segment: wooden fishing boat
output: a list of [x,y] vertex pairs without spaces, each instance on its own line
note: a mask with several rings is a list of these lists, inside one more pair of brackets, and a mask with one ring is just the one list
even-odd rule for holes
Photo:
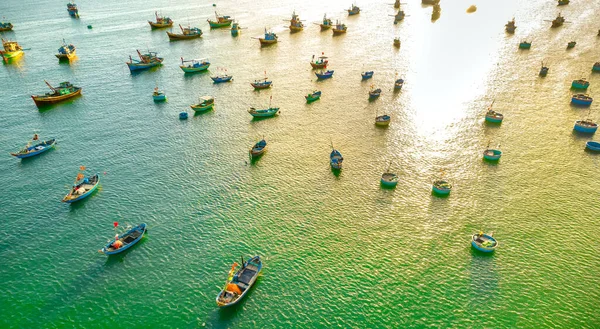
[[483,156],[483,157],[485,160],[494,161],[498,161],[500,158],[502,154],[502,152],[498,149],[493,149],[489,148],[489,144],[485,151],[484,149]]
[[549,67],[545,66],[543,62],[542,61],[542,66],[539,73],[540,76],[545,77],[547,74],[549,70]]
[[96,190],[100,181],[97,173],[93,175],[88,177],[84,177],[83,173],[79,173],[75,182],[69,193],[61,201],[67,203],[72,203],[83,199],[87,197]]
[[487,253],[493,252],[497,248],[498,244],[497,240],[492,237],[492,233],[486,234],[480,232],[477,234],[473,234],[471,243],[472,247],[479,251]]
[[106,246],[102,248],[101,252],[107,255],[111,255],[120,253],[128,249],[141,240],[143,236],[147,229],[147,224],[143,223],[139,225],[130,229],[126,233],[119,235],[117,234],[112,241],[108,242]]
[[265,27],[264,38],[258,38],[261,45],[261,46],[270,45],[278,42],[278,37],[274,32],[270,31],[268,32],[266,28]]
[[402,89],[403,83],[404,85],[404,80],[400,78],[401,79],[397,79],[394,84],[394,90],[398,90]]
[[255,256],[247,261],[242,260],[242,265],[240,269],[236,271],[237,263],[234,263],[229,273],[228,278],[224,287],[219,293],[216,298],[216,302],[219,307],[228,307],[237,304],[248,292],[255,282],[262,268],[262,262],[259,256]]
[[210,96],[202,96],[200,97],[199,98],[199,103],[189,106],[197,113],[199,113],[206,112],[213,109],[214,107],[214,97]]
[[567,48],[568,49],[574,48],[576,44],[576,42],[574,41],[572,41],[568,43]]
[[347,26],[339,21],[340,20],[336,20],[336,23],[332,30],[333,31],[333,35],[337,35],[342,34],[347,32]]
[[297,16],[294,9],[292,16],[291,21],[290,19],[290,24],[289,29],[290,27],[291,32],[295,32],[302,31],[304,26],[298,15]]
[[374,90],[372,86],[371,89],[369,92],[369,99],[372,100],[373,100],[379,97],[382,91],[380,88],[375,89]]
[[232,75],[225,74],[223,73],[224,74],[219,74],[215,76],[211,76],[211,78],[214,82],[215,83],[219,83],[228,82],[232,80]]
[[1,40],[2,42],[3,49],[0,53],[2,57],[4,62],[8,62],[10,60],[15,59],[20,57],[24,54],[23,49],[16,41],[12,41],[6,40],[2,38]]
[[552,21],[551,26],[552,28],[556,28],[561,26],[566,22],[564,17],[563,17],[560,12],[557,17],[553,20]]
[[267,77],[266,76],[266,71],[264,79],[258,80],[258,79],[251,83],[250,84],[256,89],[267,89],[271,87],[272,85],[272,81],[269,81]]
[[130,61],[126,63],[131,72],[141,70],[149,69],[153,67],[160,66],[164,59],[157,56],[157,52],[150,52],[150,51],[146,54],[141,54],[139,50],[136,50],[140,60],[133,60],[130,55]]
[[78,9],[77,5],[74,3],[68,3],[67,5],[67,9],[70,16],[74,18],[79,18]]
[[76,56],[76,50],[75,46],[71,44],[67,45],[64,39],[63,40],[63,44],[58,50],[58,54],[54,55],[60,60],[70,60]]
[[391,118],[389,115],[385,114],[384,115],[376,116],[375,123],[378,126],[389,126],[390,122],[391,122]]
[[[181,64],[183,65],[178,66],[186,73],[193,73],[205,71],[209,68],[210,64],[210,62],[206,59],[199,59],[185,60],[181,57]],[[190,64],[185,64],[188,63]]]
[[251,107],[248,111],[248,113],[255,117],[261,118],[266,117],[272,117],[276,115],[280,108],[276,107],[270,107],[267,109],[257,109],[253,107]]
[[508,33],[514,33],[517,27],[516,27],[515,23],[515,19],[513,16],[513,19],[506,24],[505,25],[505,31]]
[[157,12],[155,12],[155,16],[156,20],[155,22],[149,21],[148,22],[152,29],[156,29],[170,27],[173,25],[173,21],[169,17],[163,16],[158,16]]
[[591,83],[584,78],[580,78],[582,79],[574,80],[573,79],[572,83],[571,87],[574,89],[584,89],[584,90],[588,88],[590,84]]
[[56,103],[74,97],[81,94],[82,88],[74,86],[69,82],[61,82],[58,87],[52,87],[48,82],[44,80],[46,84],[52,91],[51,93],[47,93],[43,95],[35,95],[31,96],[35,103],[37,107]]
[[494,103],[494,100],[491,105],[488,108],[485,117],[485,121],[491,123],[501,123],[503,120],[503,115],[493,110],[492,107]]
[[207,20],[210,26],[210,28],[218,28],[230,26],[232,24],[233,20],[230,16],[220,16],[215,10],[216,21],[213,21],[209,19]]
[[530,49],[532,44],[532,42],[522,41],[519,44],[519,49]]
[[586,143],[586,148],[592,151],[596,152],[600,152],[600,143],[598,142],[593,141],[589,141],[587,142]]
[[330,70],[324,71],[322,70],[318,72],[315,72],[315,74],[319,80],[328,79],[332,77],[334,72],[334,70]]
[[184,120],[188,119],[188,113],[185,111],[183,111],[179,113],[179,118],[180,120]]
[[342,168],[343,158],[340,152],[332,147],[332,151],[330,154],[330,165],[332,169],[337,170],[341,170]]
[[401,46],[401,43],[399,38],[394,38],[393,45],[398,48]]
[[308,103],[312,102],[316,100],[320,99],[321,95],[321,91],[314,91],[305,96],[305,98],[307,102]]
[[255,144],[249,151],[249,153],[252,159],[255,159],[263,155],[266,151],[267,147],[267,143],[265,139],[263,137],[263,139]]
[[166,96],[164,92],[160,91],[158,87],[155,87],[152,96],[154,101],[156,102],[160,102],[165,101],[167,100]]
[[595,62],[592,68],[592,71],[600,72],[600,62]]
[[[313,59],[315,58],[314,54],[310,63],[313,69],[322,69],[327,67],[328,63],[327,57],[325,56],[319,56],[317,60]],[[324,53],[321,54],[324,55]]]
[[403,20],[405,16],[406,16],[404,11],[402,10],[398,10],[398,11],[394,16],[394,24],[396,24]]
[[558,6],[567,5],[570,3],[570,0],[558,0]]
[[321,28],[321,30],[325,30],[330,29],[333,25],[332,20],[328,18],[327,17],[325,13],[322,22],[319,24],[318,24]]
[[14,153],[9,153],[13,156],[20,159],[32,157],[38,155],[47,151],[54,148],[56,144],[56,140],[54,139],[43,141],[37,143],[32,146],[31,143],[38,140],[38,135],[35,133],[32,142],[28,142],[26,146],[18,152]]
[[192,28],[189,25],[187,28],[183,28],[180,24],[179,26],[182,32],[183,33],[179,34],[172,33],[168,31],[166,32],[168,36],[170,41],[193,39],[201,37],[203,33],[202,33],[201,29],[196,27]]
[[586,120],[579,120],[575,121],[574,130],[581,133],[592,134],[596,132],[598,128],[598,124],[589,119],[584,119]]
[[432,189],[434,193],[441,195],[446,195],[450,194],[452,187],[450,183],[445,180],[439,179],[441,180],[435,180],[432,185]]
[[362,80],[366,80],[372,78],[374,74],[374,71],[366,71],[361,73],[362,79]]
[[13,24],[9,22],[0,22],[0,32],[12,31],[13,29]]
[[354,4],[350,7],[351,8],[347,10],[349,15],[356,15],[360,13],[360,8]]
[[593,98],[586,94],[574,94],[571,99],[571,103],[579,105],[588,106],[590,106],[593,100]]

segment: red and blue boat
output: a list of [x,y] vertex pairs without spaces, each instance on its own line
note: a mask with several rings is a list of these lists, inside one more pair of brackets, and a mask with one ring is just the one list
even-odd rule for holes
[[[20,159],[32,157],[38,155],[54,148],[56,144],[56,139],[49,139],[51,140],[42,141],[32,146],[30,141],[27,145],[21,150],[15,153],[10,154],[15,157]],[[38,141],[38,135],[34,134],[32,141]]]
[[[102,248],[101,252],[107,255],[112,255],[120,253],[128,249],[141,240],[144,234],[147,230],[147,225],[143,223],[137,226],[130,229],[126,233],[119,235],[117,234],[114,239],[109,242],[104,248]],[[115,221],[115,227],[118,225]]]
[[150,51],[146,54],[142,54],[137,50],[136,50],[140,59],[135,61],[130,55],[130,61],[126,62],[131,72],[141,70],[149,69],[153,67],[160,66],[165,58],[158,57],[156,52],[152,52]]
[[[100,181],[98,173],[87,177],[86,178],[82,172],[80,172],[77,176],[75,181],[70,191],[61,201],[67,203],[72,203],[86,198],[92,194],[98,187]],[[81,166],[80,170],[82,171],[86,168]]]

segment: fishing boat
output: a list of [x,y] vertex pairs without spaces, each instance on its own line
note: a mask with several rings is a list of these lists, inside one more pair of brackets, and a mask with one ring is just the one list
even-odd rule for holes
[[68,3],[67,5],[67,9],[70,16],[74,18],[79,18],[78,9],[77,5],[74,3]]
[[147,229],[147,224],[143,223],[139,225],[128,230],[128,231],[121,235],[117,234],[113,240],[107,243],[107,245],[101,249],[101,252],[107,255],[111,255],[120,253],[128,249],[135,244],[141,240],[143,236]]
[[571,87],[574,89],[584,89],[584,90],[588,88],[590,84],[591,83],[584,78],[580,78],[582,79],[574,80],[573,79],[572,83]]
[[400,0],[395,0],[394,4],[394,8],[400,8],[401,2],[400,4]]
[[185,111],[183,111],[179,113],[179,118],[180,120],[184,120],[188,119],[188,113]]
[[559,13],[557,17],[553,20],[551,22],[551,26],[552,28],[556,28],[562,26],[565,22],[565,18]]
[[203,96],[199,97],[199,103],[191,105],[190,107],[197,113],[207,112],[208,111],[213,109],[214,107],[214,97],[210,96]]
[[262,268],[262,262],[259,256],[255,256],[247,261],[242,260],[242,264],[240,269],[236,271],[237,263],[234,263],[229,273],[228,278],[223,288],[216,297],[216,302],[219,307],[228,307],[237,304],[248,292],[255,282]]
[[398,10],[398,11],[394,16],[394,24],[396,24],[403,20],[405,16],[406,16],[404,11],[402,10]]
[[308,103],[312,102],[316,100],[320,99],[321,95],[321,91],[314,91],[305,96],[305,98],[307,102]]
[[372,100],[377,99],[380,95],[382,91],[380,88],[374,89],[373,90],[373,86],[371,86],[371,90],[369,92],[369,99]]
[[163,16],[158,16],[157,12],[155,12],[155,16],[156,20],[155,22],[149,21],[148,22],[152,29],[156,29],[170,27],[173,25],[173,21],[169,17]]
[[472,247],[479,251],[487,253],[493,252],[497,248],[498,244],[497,240],[492,237],[492,233],[486,234],[480,232],[477,234],[473,234],[471,243]]
[[84,177],[83,171],[86,167],[82,167],[82,172],[79,173],[70,191],[61,201],[67,203],[72,203],[83,199],[89,196],[93,192],[97,189],[100,180],[98,174],[95,174],[88,177]]
[[592,151],[596,152],[600,152],[600,143],[598,142],[593,141],[589,141],[587,142],[586,143],[586,148]]
[[505,31],[508,33],[514,33],[517,27],[516,27],[515,23],[515,18],[514,18],[506,24],[505,25]]
[[382,175],[380,181],[381,185],[387,187],[392,188],[396,187],[396,186],[398,182],[398,178],[397,174],[393,173],[390,172],[391,162],[390,163],[387,169]]
[[215,11],[216,21],[213,21],[209,19],[207,20],[210,26],[210,28],[218,28],[230,26],[232,24],[233,20],[230,16],[221,16],[216,12]]
[[149,69],[153,67],[160,66],[165,58],[158,57],[156,52],[150,52],[149,50],[147,54],[141,54],[139,50],[136,50],[140,60],[134,60],[129,55],[130,61],[126,63],[131,72],[141,70]]
[[253,107],[251,107],[248,111],[248,113],[252,115],[254,117],[262,118],[263,117],[272,117],[276,115],[280,108],[276,107],[270,107],[267,109],[257,109]]
[[360,8],[354,4],[350,7],[351,8],[347,10],[349,15],[356,15],[360,13]]
[[211,76],[211,78],[214,82],[215,83],[221,83],[228,82],[232,80],[232,75],[229,75],[225,73],[221,73],[223,74],[218,74],[214,76]]
[[570,3],[570,0],[558,0],[558,6],[566,5]]
[[12,41],[6,40],[2,38],[1,40],[2,42],[3,49],[0,53],[2,57],[4,62],[8,62],[10,60],[15,59],[20,57],[24,54],[23,49],[16,41]]
[[319,24],[318,24],[321,28],[321,30],[325,30],[330,29],[333,25],[332,20],[328,18],[327,17],[325,13],[322,22]]
[[64,39],[63,40],[63,44],[58,50],[58,54],[54,55],[60,60],[69,60],[75,57],[76,55],[76,50],[75,46],[71,44],[67,45]]
[[532,42],[522,41],[519,44],[519,49],[530,49],[532,44]]
[[342,168],[343,158],[341,154],[338,150],[334,149],[332,145],[332,151],[330,154],[330,165],[332,169],[337,170],[341,170]]
[[35,95],[31,96],[35,103],[38,107],[55,103],[74,97],[81,94],[82,88],[74,86],[69,82],[61,82],[58,87],[52,87],[48,82],[44,80],[46,84],[52,91],[51,93],[47,93],[43,95]]
[[12,31],[13,27],[13,24],[9,22],[0,22],[0,32]]
[[389,115],[385,114],[384,115],[376,116],[375,120],[375,124],[378,126],[389,126],[390,122],[391,122],[391,118]]
[[542,66],[539,73],[540,76],[545,77],[547,74],[549,70],[549,67],[545,66],[543,62],[542,61]]
[[236,35],[237,37],[239,33],[242,29],[242,27],[240,27],[239,23],[234,20],[232,23],[230,31],[231,31],[231,35],[235,37]]
[[488,107],[485,118],[485,121],[491,123],[501,123],[503,119],[503,115],[493,110],[492,107],[494,103],[494,100],[491,105]]
[[574,130],[581,133],[592,134],[594,134],[598,128],[598,124],[589,119],[584,119],[586,120],[579,120],[575,121]]
[[421,0],[422,4],[425,5],[432,5],[439,4],[440,0]]
[[[310,63],[313,69],[322,69],[327,67],[328,63],[327,57],[325,56],[320,56],[316,61],[314,54]],[[324,55],[324,53],[321,54]]]
[[339,21],[340,20],[336,20],[336,23],[332,30],[333,31],[333,35],[337,35],[342,34],[347,32],[347,26]]
[[324,71],[322,70],[318,72],[315,72],[315,74],[319,80],[328,79],[332,77],[334,72],[334,70],[330,70]]
[[[28,142],[24,148],[19,151],[15,153],[9,153],[13,156],[20,159],[32,157],[38,155],[51,149],[55,147],[56,143],[55,139],[46,140],[40,142],[37,134],[34,134],[32,141]],[[33,146],[32,143],[37,141]]]
[[257,142],[249,151],[249,153],[252,159],[255,159],[263,155],[266,151],[267,147],[267,143],[265,139],[263,137],[263,139]]
[[152,96],[154,101],[157,102],[166,101],[167,99],[167,98],[164,92],[160,91],[158,87],[155,87]]
[[600,72],[600,62],[595,62],[592,68],[592,71]]
[[398,90],[402,89],[402,88],[404,81],[404,80],[400,78],[401,79],[397,79],[394,84],[394,90]]
[[264,38],[258,38],[261,45],[261,46],[270,45],[278,42],[278,37],[275,33],[271,31],[267,31],[266,27],[264,33]]
[[272,81],[266,80],[269,78],[265,77],[264,79],[260,80],[254,80],[256,81],[249,83],[256,89],[267,89],[271,87],[272,83]]
[[483,157],[485,160],[492,161],[498,161],[500,158],[502,154],[502,152],[498,149],[491,149],[488,144],[487,148],[485,149],[483,153]]
[[432,185],[432,189],[434,193],[441,195],[446,195],[450,194],[452,187],[450,183],[445,180],[439,179],[441,180],[435,180]]
[[179,23],[179,26],[182,32],[181,34],[172,33],[168,31],[166,32],[168,36],[170,41],[193,39],[201,37],[203,33],[202,32],[200,28],[194,27],[193,28],[189,26],[187,28],[183,28]]
[[401,46],[401,43],[399,38],[394,38],[393,45],[398,48]]
[[586,94],[574,94],[571,99],[571,103],[579,105],[588,106],[590,106],[593,100],[593,98]]
[[574,48],[576,44],[576,42],[574,41],[572,41],[568,43],[567,48],[568,49]]
[[181,57],[181,64],[179,67],[186,73],[193,73],[205,71],[209,68],[210,64],[210,62],[206,59],[199,59],[185,60]]
[[297,16],[294,9],[292,16],[291,21],[290,19],[290,24],[289,29],[290,27],[291,32],[295,32],[302,31],[304,26],[298,15]]
[[362,80],[366,80],[372,78],[374,74],[374,71],[366,71],[361,73],[362,79]]

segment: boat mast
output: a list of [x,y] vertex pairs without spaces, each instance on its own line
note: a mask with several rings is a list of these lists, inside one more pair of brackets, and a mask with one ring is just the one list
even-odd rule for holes
[[56,92],[56,89],[49,84],[45,79],[44,81],[49,88],[53,91]]

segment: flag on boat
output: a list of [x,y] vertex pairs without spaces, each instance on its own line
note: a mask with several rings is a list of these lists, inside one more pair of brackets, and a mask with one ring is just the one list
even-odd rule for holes
[[115,228],[118,226],[118,222],[114,222],[113,224]]
[[76,178],[76,180],[80,180],[84,178],[84,175],[81,173],[79,173]]

